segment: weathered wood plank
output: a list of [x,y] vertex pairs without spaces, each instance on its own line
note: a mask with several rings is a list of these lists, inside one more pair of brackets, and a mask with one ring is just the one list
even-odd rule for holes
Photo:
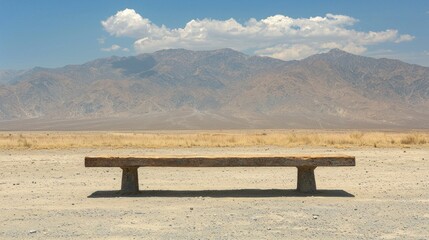
[[221,156],[135,156],[113,157],[85,157],[85,166],[88,167],[260,167],[305,166],[355,166],[355,157],[344,155],[223,155]]

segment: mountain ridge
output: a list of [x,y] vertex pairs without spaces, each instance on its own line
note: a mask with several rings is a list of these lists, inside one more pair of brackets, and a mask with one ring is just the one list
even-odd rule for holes
[[[425,120],[429,115],[429,68],[388,59],[377,59],[355,55],[336,49],[297,61],[284,61],[267,57],[252,56],[230,49],[221,49],[210,51],[194,51],[183,49],[165,49],[153,53],[126,57],[113,57],[96,59],[80,65],[69,65],[59,68],[36,68],[20,73],[6,81],[0,81],[0,130],[14,129],[14,123],[49,120],[86,122],[91,119],[123,119],[132,118],[141,119],[135,125],[143,124],[139,129],[151,129],[151,125],[144,125],[144,119],[150,119],[154,113],[163,114],[164,118],[179,116],[185,124],[177,128],[191,129],[195,126],[205,125],[205,116],[208,122],[216,122],[215,118],[224,120],[216,124],[224,127],[263,128],[273,126],[277,128],[307,128],[325,126],[332,128],[374,127],[383,128],[429,128]],[[167,121],[164,128],[171,129],[174,124]]]

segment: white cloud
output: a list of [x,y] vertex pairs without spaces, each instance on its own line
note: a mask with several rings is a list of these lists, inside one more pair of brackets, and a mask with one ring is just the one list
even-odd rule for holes
[[286,60],[293,60],[301,58],[303,56],[309,56],[314,54],[318,52],[316,50],[311,47],[307,45],[301,44],[297,44],[293,45],[278,45],[274,47],[267,48],[255,51],[257,55],[265,56],[269,56],[275,58]]
[[154,24],[152,24],[150,20],[142,17],[132,9],[125,9],[125,10],[117,12],[117,14],[108,18],[106,21],[101,22],[106,31],[115,36],[144,37],[142,36],[160,37],[168,32],[165,26],[159,27]]
[[325,51],[331,48],[338,48],[353,53],[360,54],[366,51],[368,46],[388,42],[398,43],[413,40],[414,36],[406,34],[401,36],[396,29],[391,29],[375,32],[371,31],[365,32],[352,29],[353,25],[359,21],[349,16],[329,14],[307,18],[293,18],[282,15],[271,16],[261,20],[251,19],[242,24],[232,18],[227,20],[201,19],[191,20],[182,28],[170,29],[163,25],[159,26],[153,23],[148,19],[143,17],[132,9],[127,9],[118,12],[101,23],[105,30],[114,37],[130,37],[135,39],[134,46],[135,50],[140,53],[146,53],[168,48],[183,48],[195,50],[207,50],[227,47],[242,51],[251,52],[260,55],[269,56],[286,60],[293,59],[300,59],[316,53]]
[[110,52],[121,50],[125,52],[129,52],[129,49],[127,48],[123,48],[120,46],[116,44],[113,44],[113,45],[107,48],[101,48],[101,51]]
[[122,48],[118,45],[114,44],[110,47],[106,48],[101,48],[102,51],[110,52],[112,51],[116,51]]
[[411,41],[416,37],[406,34],[405,35],[401,35],[398,39],[395,40],[395,43],[398,43],[407,41]]

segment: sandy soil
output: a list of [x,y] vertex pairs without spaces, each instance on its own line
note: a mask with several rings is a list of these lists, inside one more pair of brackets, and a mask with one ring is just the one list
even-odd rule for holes
[[[0,151],[0,239],[208,239],[406,239],[429,239],[429,149],[330,149],[326,148],[288,149],[270,148],[224,148],[216,149],[100,150],[86,149],[74,150]],[[114,168],[85,168],[83,158],[88,155],[158,153],[210,153],[225,152],[248,153],[256,152],[287,153],[341,153],[355,155],[357,159],[357,167],[321,167],[316,169],[316,178],[319,194],[312,196],[304,196],[295,192],[296,182],[296,168],[140,168],[139,173],[141,194],[134,197],[117,197],[116,192],[120,186],[121,170]]]

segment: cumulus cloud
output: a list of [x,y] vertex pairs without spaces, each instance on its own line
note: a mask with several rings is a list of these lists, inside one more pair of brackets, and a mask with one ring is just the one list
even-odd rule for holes
[[107,48],[103,48],[100,50],[108,52],[112,51],[116,51],[120,49],[121,47],[118,45],[115,44]]
[[127,48],[120,48],[122,47],[116,44],[113,44],[113,45],[107,48],[101,48],[102,51],[111,52],[121,50],[125,52],[127,52],[130,50]]
[[164,26],[159,27],[156,25],[151,23],[149,19],[144,18],[132,9],[125,9],[125,10],[117,12],[117,14],[108,18],[108,19],[101,22],[106,31],[115,36],[122,36],[137,37],[139,38],[143,36],[160,37],[168,33],[169,30]]
[[405,35],[401,35],[398,39],[395,40],[395,43],[398,43],[407,41],[411,41],[416,37],[406,34]]
[[354,30],[353,25],[359,21],[349,16],[330,14],[307,18],[293,18],[282,15],[270,16],[264,19],[258,20],[253,18],[244,23],[239,23],[233,18],[226,20],[204,19],[191,20],[182,28],[170,29],[163,25],[159,26],[153,23],[148,19],[143,17],[132,9],[126,9],[118,12],[101,23],[103,27],[110,35],[118,37],[130,37],[135,39],[134,46],[135,50],[140,53],[152,52],[167,48],[183,48],[195,50],[207,50],[227,47],[260,55],[273,57],[286,60],[303,58],[313,54],[325,51],[332,48],[338,48],[353,53],[360,54],[366,51],[368,46],[388,42],[398,43],[413,40],[415,36],[399,34],[397,30],[391,29],[376,32],[372,31],[366,32]]

